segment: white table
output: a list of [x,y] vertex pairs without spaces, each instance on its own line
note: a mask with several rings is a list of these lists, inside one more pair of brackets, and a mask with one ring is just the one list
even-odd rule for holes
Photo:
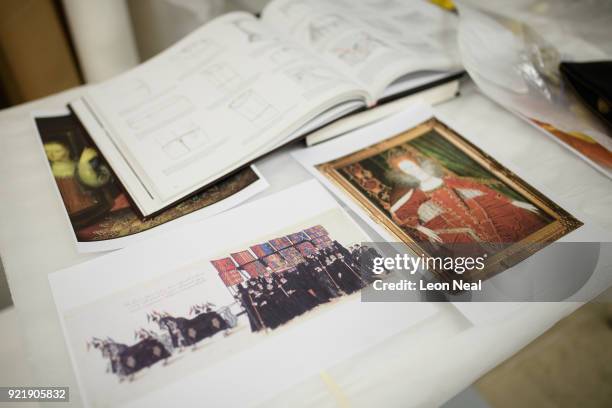
[[[336,366],[290,390],[284,391],[266,406],[305,406],[314,403],[320,406],[366,406],[429,406],[443,403],[541,334],[556,322],[576,309],[580,305],[564,303],[538,304],[524,304],[519,311],[504,319],[491,324],[472,326],[451,304],[435,304],[438,311],[435,317],[391,338],[376,348]],[[47,164],[41,154],[37,135],[30,117],[30,111],[59,108],[79,94],[78,88],[48,98],[0,112],[0,252],[19,317],[35,385],[70,386],[72,406],[82,406],[47,280],[48,273],[100,255],[78,254],[72,243],[69,226],[48,175]],[[443,117],[452,121],[456,129],[503,163],[509,160],[557,197],[577,208],[608,231],[612,231],[612,182],[536,130],[482,96],[469,82],[463,85],[462,96],[438,107]],[[302,146],[294,144],[261,160],[257,164],[272,186],[263,195],[280,190],[311,177],[286,152]]]

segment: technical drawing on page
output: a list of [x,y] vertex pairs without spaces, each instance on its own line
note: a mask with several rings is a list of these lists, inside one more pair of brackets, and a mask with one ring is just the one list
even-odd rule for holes
[[157,139],[161,146],[163,152],[171,159],[175,160],[187,155],[209,143],[208,135],[196,124],[190,121],[188,121],[170,130],[164,131]]
[[157,99],[152,102],[145,105],[141,108],[133,112],[125,118],[126,123],[131,129],[135,131],[137,136],[141,136],[151,130],[159,128],[193,111],[194,107],[191,101],[184,96],[180,95],[170,95],[165,97]]
[[340,41],[331,51],[334,54],[340,59],[349,65],[353,66],[362,63],[370,57],[376,51],[387,46],[382,41],[375,38],[366,33],[357,34],[359,35],[347,37]]
[[241,81],[241,77],[232,67],[227,64],[222,63],[212,65],[202,70],[200,73],[204,79],[216,89],[225,93],[230,92],[233,87]]
[[328,83],[333,80],[337,81],[339,80],[338,76],[326,68],[314,66],[301,66],[299,67],[293,68],[286,71],[287,76],[299,85],[306,90],[309,90],[324,84]]
[[233,20],[230,24],[234,25],[247,39],[251,43],[262,41],[266,39],[265,33],[262,31],[258,21],[248,18],[242,18],[244,19]]
[[266,100],[253,90],[248,90],[237,97],[229,104],[229,108],[242,116],[254,124],[259,125],[263,125],[275,118],[278,114],[278,110],[266,101]]
[[337,37],[340,32],[346,29],[350,28],[350,26],[344,18],[334,14],[330,14],[309,22],[308,31],[311,44],[317,44],[323,40],[327,39],[333,36]]

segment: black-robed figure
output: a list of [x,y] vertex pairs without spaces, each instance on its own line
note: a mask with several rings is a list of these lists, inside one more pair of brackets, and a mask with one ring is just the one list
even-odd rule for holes
[[255,332],[264,329],[274,329],[320,305],[343,295],[355,293],[373,280],[371,265],[378,254],[373,248],[364,248],[356,245],[350,250],[341,245],[338,241],[334,241],[330,246],[307,256],[293,268],[279,273],[268,271],[269,275],[249,279],[243,284],[237,284],[235,297],[241,304],[250,322],[251,331]]
[[236,300],[238,300],[246,313],[249,320],[251,331],[255,332],[260,330],[264,328],[263,324],[258,313],[255,308],[251,294],[252,292],[254,295],[254,290],[250,288],[252,288],[251,282],[247,282],[248,288],[242,286],[241,284],[237,285],[238,289],[238,293],[236,295]]
[[302,314],[320,304],[320,300],[316,296],[310,277],[305,274],[305,267],[297,268],[292,272],[286,274],[281,279],[286,282],[284,285],[290,297],[296,303],[296,310],[298,314]]
[[341,259],[332,254],[326,258],[326,268],[331,273],[333,278],[338,282],[338,284],[344,293],[349,294],[353,293],[361,288],[361,281],[358,275]]

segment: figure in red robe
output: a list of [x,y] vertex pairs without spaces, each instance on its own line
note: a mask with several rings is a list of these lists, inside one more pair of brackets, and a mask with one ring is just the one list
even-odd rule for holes
[[[405,156],[394,162],[395,171],[400,173],[389,195],[390,213],[393,219],[399,226],[413,230],[412,234],[434,243],[454,244],[463,243],[516,243],[546,225],[545,219],[536,207],[526,202],[514,200],[499,192],[481,183],[452,175],[438,176],[426,170],[428,166],[418,163],[409,156]],[[401,175],[405,175],[410,182],[401,183]]]

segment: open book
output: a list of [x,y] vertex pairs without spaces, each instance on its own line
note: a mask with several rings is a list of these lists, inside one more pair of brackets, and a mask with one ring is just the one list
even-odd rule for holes
[[456,16],[424,2],[403,2],[391,0],[351,1],[333,1],[272,0],[262,12],[261,18],[242,12],[230,13],[213,20],[149,61],[111,80],[88,88],[82,98],[70,104],[143,216],[149,216],[169,206],[274,149],[352,112],[375,106],[377,101],[401,94],[407,90],[456,74],[460,67],[455,41]]

